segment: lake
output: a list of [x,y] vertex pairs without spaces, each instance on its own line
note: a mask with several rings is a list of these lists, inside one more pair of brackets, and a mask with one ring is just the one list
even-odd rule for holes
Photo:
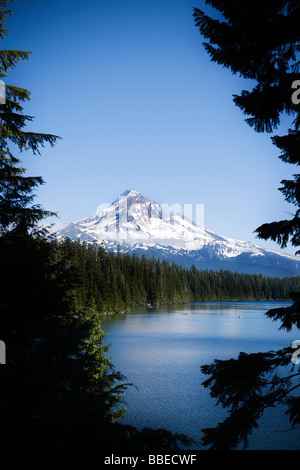
[[[128,382],[132,383],[137,387],[130,387],[125,393],[125,397],[127,410],[122,422],[137,427],[164,428],[173,432],[184,433],[197,441],[190,450],[205,449],[201,442],[202,428],[213,427],[227,416],[226,410],[216,405],[216,400],[210,397],[209,391],[200,384],[209,377],[201,373],[200,367],[205,364],[210,364],[216,359],[224,359],[237,358],[240,351],[248,353],[271,351],[290,346],[294,340],[300,339],[300,332],[296,329],[289,332],[278,330],[279,324],[270,320],[264,315],[267,310],[279,306],[291,305],[285,302],[204,302],[184,305],[171,306],[148,309],[137,308],[129,313],[103,317],[102,329],[107,333],[106,342],[111,344],[109,354],[116,369],[127,377]],[[249,450],[281,450],[300,449],[300,429],[290,431],[288,418],[283,416],[282,409],[276,408],[267,411],[265,415],[259,422],[259,427],[249,438]]]

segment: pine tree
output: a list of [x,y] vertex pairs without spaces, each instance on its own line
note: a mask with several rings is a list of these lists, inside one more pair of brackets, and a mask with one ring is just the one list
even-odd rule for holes
[[[292,0],[206,0],[218,13],[218,19],[214,19],[198,8],[194,9],[195,22],[206,40],[204,47],[209,54],[212,61],[230,69],[233,73],[254,81],[255,85],[251,91],[243,90],[240,95],[234,95],[234,101],[247,117],[246,121],[255,131],[272,133],[280,125],[282,113],[291,121],[286,135],[272,135],[272,141],[281,151],[280,157],[284,162],[294,165],[300,165],[300,115],[299,108],[293,98],[293,88],[297,83],[299,68],[300,37],[299,32],[300,2]],[[300,423],[300,409],[298,396],[300,373],[294,372],[291,360],[291,347],[276,352],[251,354],[247,355],[242,353],[238,359],[227,361],[216,360],[214,364],[202,367],[202,371],[211,377],[203,383],[224,407],[228,407],[231,411],[229,417],[215,428],[204,429],[204,443],[215,449],[229,449],[237,446],[242,440],[247,444],[247,438],[266,408],[281,404],[285,405],[293,427]],[[300,207],[299,174],[295,174],[293,180],[283,180],[280,190],[287,201],[296,206],[296,211],[290,219],[264,224],[255,229],[259,238],[275,240],[283,249],[289,243],[296,247],[300,245]],[[293,294],[294,303],[292,307],[272,310],[266,313],[269,318],[281,321],[281,328],[289,330],[293,325],[300,326],[300,294]],[[270,297],[270,284],[264,279],[260,279],[261,294],[265,299]],[[292,369],[289,374],[280,378],[277,371],[283,365]]]
[[[38,314],[34,305],[28,305],[26,299],[36,299],[36,306],[47,284],[50,290],[49,276],[54,275],[51,257],[52,247],[47,244],[43,231],[38,229],[36,224],[51,213],[32,203],[34,197],[33,190],[44,182],[41,177],[31,177],[25,175],[26,170],[20,166],[21,162],[19,155],[24,151],[31,150],[34,154],[39,153],[39,147],[49,143],[52,147],[59,137],[53,135],[25,131],[26,123],[32,121],[32,117],[24,114],[21,103],[30,99],[30,94],[28,90],[6,84],[5,88],[6,92],[5,101],[0,103],[0,257],[1,272],[5,273],[2,285],[3,292],[1,296],[1,332],[8,340],[12,341],[12,331],[16,336],[21,335],[25,341],[25,332],[34,331],[32,323],[36,321]],[[29,59],[30,52],[17,50],[0,50],[0,78],[4,79],[10,69],[14,69],[20,61]],[[7,0],[0,0],[0,40],[8,33],[4,23],[11,11],[7,9]],[[45,317],[48,315],[45,307]],[[29,335],[27,341],[31,340]]]
[[[100,438],[104,442],[113,432],[111,426],[122,413],[111,410],[122,398],[122,385],[114,382],[120,378],[106,356],[107,348],[103,344],[104,337],[98,330],[98,319],[82,315],[78,308],[80,304],[75,294],[82,288],[82,270],[74,264],[75,252],[79,247],[68,241],[64,242],[64,250],[36,224],[52,213],[33,203],[34,196],[33,192],[44,180],[40,177],[26,176],[26,170],[21,166],[20,153],[30,151],[37,155],[45,144],[54,145],[59,137],[53,135],[25,131],[26,124],[32,121],[32,117],[25,115],[21,104],[31,98],[28,90],[6,84],[6,102],[0,104],[0,270],[2,274],[0,305],[0,335],[6,346],[7,365],[1,371],[0,398],[1,433],[1,449],[87,448],[100,446]],[[30,52],[17,50],[0,50],[0,78],[5,78],[9,69],[14,69],[20,60],[29,60]],[[7,0],[0,0],[0,40],[6,35],[5,21],[10,12],[7,8]],[[94,274],[93,252],[88,259],[92,284]],[[92,287],[88,293],[93,294]]]
[[[264,0],[241,1],[237,0],[208,0],[206,1],[221,13],[222,20],[213,19],[196,7],[194,11],[195,22],[208,42],[203,43],[212,60],[228,68],[234,73],[258,83],[251,91],[243,90],[240,95],[234,95],[234,101],[247,117],[246,122],[258,132],[272,132],[279,126],[283,112],[292,118],[288,134],[282,136],[276,135],[272,136],[272,141],[281,151],[280,157],[284,162],[295,165],[300,165],[300,117],[299,106],[293,102],[293,85],[299,78],[299,55],[300,47],[299,32],[300,4],[292,0],[275,0],[271,2]],[[297,247],[300,243],[300,213],[298,209],[292,219],[264,224],[257,229],[258,237],[265,239],[271,239],[279,243],[282,248],[286,247],[288,242]],[[299,174],[295,174],[293,180],[283,180],[280,190],[287,201],[300,208]]]
[[[53,146],[59,137],[51,134],[39,133],[24,130],[27,123],[34,119],[30,116],[23,114],[22,103],[30,99],[30,92],[25,89],[7,84],[5,84],[5,102],[0,104],[0,234],[4,234],[11,230],[26,233],[36,225],[38,221],[54,213],[44,210],[38,205],[30,205],[34,197],[32,193],[35,188],[44,183],[42,177],[35,177],[25,176],[25,170],[20,164],[21,162],[18,155],[14,155],[11,150],[12,146],[20,152],[31,150],[35,155],[40,153],[39,148],[47,143]],[[18,50],[0,50],[0,78],[2,82],[10,68],[14,69],[19,62],[29,59],[31,52]],[[6,9],[7,0],[0,0],[0,40],[7,34],[7,30],[4,26],[7,16],[12,12]]]

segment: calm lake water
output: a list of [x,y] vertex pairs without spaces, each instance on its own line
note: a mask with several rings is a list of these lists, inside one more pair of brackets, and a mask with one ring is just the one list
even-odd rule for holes
[[[213,427],[227,416],[227,411],[216,405],[216,401],[201,384],[208,377],[200,372],[201,365],[213,363],[214,359],[223,359],[236,358],[241,351],[248,353],[271,351],[290,346],[294,340],[300,339],[300,332],[296,329],[289,332],[278,330],[279,324],[271,321],[264,315],[267,310],[279,306],[286,306],[290,304],[279,302],[204,302],[186,305],[162,307],[154,309],[136,309],[130,313],[103,318],[103,330],[108,333],[106,340],[111,346],[109,354],[116,369],[126,376],[128,381],[137,387],[129,387],[125,394],[127,412],[122,422],[136,427],[165,428],[173,432],[184,433],[197,441],[190,449],[205,449],[201,442],[202,428]],[[300,430],[289,431],[289,419],[284,417],[282,408],[268,409],[265,415],[259,422],[259,427],[249,438],[249,449],[274,450],[300,449]]]

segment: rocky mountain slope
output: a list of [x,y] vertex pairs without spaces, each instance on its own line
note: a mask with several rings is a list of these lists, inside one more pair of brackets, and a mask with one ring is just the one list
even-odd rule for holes
[[261,248],[248,242],[236,240],[215,233],[195,224],[181,214],[171,214],[158,203],[151,201],[136,191],[130,190],[124,193],[108,207],[94,214],[79,221],[68,224],[56,232],[58,237],[68,237],[74,240],[103,243],[107,250],[117,250],[118,246],[122,252],[136,253],[140,256],[144,254],[179,264],[186,267],[194,265],[200,269],[209,269],[216,270],[225,269],[242,273],[258,273],[269,276],[284,277],[299,275],[299,258],[275,251]]

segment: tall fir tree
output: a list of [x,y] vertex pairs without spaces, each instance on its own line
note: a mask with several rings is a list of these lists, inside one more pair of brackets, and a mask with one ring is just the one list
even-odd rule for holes
[[[43,178],[27,176],[20,158],[21,152],[30,151],[37,155],[45,144],[55,145],[58,136],[26,130],[26,126],[33,118],[23,113],[22,103],[30,99],[30,91],[5,83],[6,96],[0,105],[0,268],[2,275],[0,303],[0,338],[5,342],[7,365],[1,369],[0,386],[1,449],[66,448],[100,447],[100,442],[109,444],[105,432],[111,435],[111,426],[118,416],[110,409],[121,400],[124,384],[106,356],[107,351],[103,344],[104,336],[94,330],[100,326],[99,319],[75,314],[73,290],[80,282],[80,271],[72,262],[70,254],[59,251],[57,243],[37,224],[52,213],[33,203],[34,190],[43,183]],[[20,61],[29,59],[31,52],[18,50],[0,50],[0,79],[4,80]],[[8,33],[4,23],[11,12],[7,7],[8,0],[0,0],[0,40]],[[90,338],[94,331],[94,340]]]
[[[5,98],[0,106],[0,223],[0,235],[13,230],[19,232],[28,233],[41,219],[54,213],[43,210],[40,206],[31,204],[34,198],[33,190],[44,182],[42,177],[35,177],[25,176],[25,170],[21,165],[19,156],[12,153],[11,146],[20,153],[30,149],[35,155],[40,153],[39,148],[47,143],[53,146],[59,137],[51,134],[39,133],[25,130],[27,124],[34,119],[30,116],[23,114],[22,103],[30,99],[30,94],[28,90],[5,83]],[[4,82],[10,69],[14,69],[19,62],[29,59],[31,52],[18,50],[0,50],[0,79]],[[0,0],[0,39],[4,39],[8,31],[5,27],[5,22],[11,11],[7,9],[7,0]]]
[[[299,70],[300,34],[299,30],[300,10],[300,1],[288,0],[205,0],[206,4],[212,7],[217,15],[209,15],[199,8],[194,9],[195,24],[205,38],[204,47],[210,56],[211,60],[255,83],[251,91],[244,90],[238,95],[234,95],[234,102],[247,117],[246,121],[257,132],[272,133],[272,142],[280,151],[279,159],[296,167],[300,165],[300,110],[295,89],[299,84]],[[231,409],[230,417],[215,428],[205,430],[204,443],[214,448],[233,448],[242,440],[246,441],[265,409],[280,404],[285,404],[293,427],[300,423],[299,385],[299,373],[294,371],[289,375],[279,378],[277,373],[281,366],[289,366],[293,369],[290,347],[276,353],[241,355],[237,360],[225,361],[216,360],[213,365],[203,367],[201,371],[211,376],[204,383],[223,406]],[[300,244],[300,193],[299,189],[300,175],[296,173],[291,180],[282,180],[280,190],[288,202],[297,207],[289,219],[265,223],[256,229],[258,238],[275,240],[283,249],[288,243],[297,248]],[[266,313],[268,317],[281,322],[281,328],[290,330],[293,325],[300,328],[300,294],[293,293],[293,306],[288,308],[274,309]],[[274,135],[274,131],[281,123],[283,114],[289,121],[289,127],[285,135]]]
[[[198,8],[194,9],[195,23],[208,42],[204,42],[204,47],[209,54],[212,61],[230,69],[233,73],[257,82],[251,91],[244,90],[238,95],[234,95],[234,101],[247,117],[246,122],[258,132],[272,132],[279,126],[283,112],[292,119],[286,136],[272,135],[272,141],[281,151],[280,157],[284,162],[300,166],[300,116],[299,107],[293,99],[293,85],[299,78],[299,66],[300,38],[299,31],[300,9],[299,2],[291,0],[275,0],[271,2],[267,0],[231,0],[227,1],[217,0],[208,0],[205,2],[215,8],[221,15],[222,19],[218,20],[211,18]],[[297,247],[300,243],[299,209],[291,219],[264,224],[256,229],[259,238],[271,239],[279,243],[282,248],[286,247],[288,242]],[[286,200],[300,208],[299,174],[295,174],[293,180],[283,180],[280,190],[284,195]]]

